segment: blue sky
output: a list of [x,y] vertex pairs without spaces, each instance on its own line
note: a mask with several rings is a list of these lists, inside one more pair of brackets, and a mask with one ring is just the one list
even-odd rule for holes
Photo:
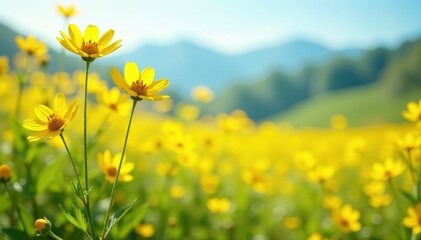
[[52,0],[3,0],[0,10],[0,21],[12,26],[22,33],[35,35],[58,48],[55,38],[64,26],[63,20],[56,11],[56,4],[68,5],[73,3],[80,13],[70,21],[84,28],[89,24],[96,24],[103,32],[110,28],[115,29],[116,37],[123,39],[123,47],[120,51],[129,51],[140,45],[149,44],[168,44],[180,40],[189,40],[201,45],[223,52],[232,54],[244,52],[254,49],[278,44],[297,38],[308,38],[322,43],[333,48],[356,47],[366,48],[382,45],[392,46],[406,39],[410,39],[421,35],[421,0],[415,0],[265,0],[122,0],[56,1]]

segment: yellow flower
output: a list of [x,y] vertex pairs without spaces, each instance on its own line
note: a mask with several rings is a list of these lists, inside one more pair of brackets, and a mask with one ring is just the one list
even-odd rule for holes
[[10,165],[4,164],[3,163],[0,167],[0,182],[2,183],[6,183],[10,181],[11,179],[11,170],[9,166]]
[[[99,167],[106,177],[106,180],[110,182],[114,182],[116,175],[117,175],[119,163],[121,158],[121,154],[117,154],[112,157],[110,152],[107,150],[103,153],[99,153],[98,156],[98,163]],[[126,161],[126,157],[124,155],[123,159],[120,172],[119,179],[120,182],[129,182],[133,180],[133,176],[129,174],[134,168],[134,164],[125,162]]]
[[342,203],[342,199],[334,195],[328,195],[323,198],[323,207],[328,210],[332,210],[336,209],[340,207]]
[[306,239],[309,240],[323,240],[324,238],[322,234],[318,232],[314,233],[313,233]]
[[23,127],[38,132],[28,137],[28,139],[30,142],[39,140],[43,138],[50,139],[62,133],[65,127],[74,117],[79,105],[79,101],[77,99],[73,101],[69,107],[67,107],[67,103],[64,94],[60,93],[55,96],[53,110],[45,105],[38,105],[35,109],[35,114],[38,119],[28,119],[23,122]]
[[0,56],[0,76],[6,74],[9,70],[9,61],[7,56]]
[[209,194],[215,193],[220,184],[220,177],[216,175],[209,175],[205,176],[202,176],[200,180],[201,187],[203,191]]
[[18,47],[21,51],[26,53],[29,55],[41,55],[45,54],[48,50],[47,46],[42,42],[37,40],[34,36],[29,36],[25,38],[21,36],[17,36],[15,40]]
[[98,27],[94,25],[89,25],[86,29],[83,36],[78,27],[74,24],[69,24],[68,29],[69,34],[69,38],[64,32],[60,31],[62,38],[56,38],[62,46],[68,50],[82,57],[83,61],[91,62],[98,58],[102,57],[111,53],[121,47],[120,40],[118,40],[111,44],[110,43],[114,35],[114,30],[108,30],[105,34],[100,37],[100,35]]
[[112,111],[122,116],[127,116],[130,110],[130,103],[128,100],[127,96],[121,95],[119,89],[114,87],[110,90],[105,90],[100,92],[97,96],[98,101]]
[[341,231],[346,232],[356,232],[360,230],[361,229],[361,225],[359,221],[360,216],[360,212],[356,210],[353,209],[350,205],[346,204],[344,206],[333,211],[332,216],[332,221]]
[[421,98],[418,103],[418,104],[415,102],[409,102],[407,106],[407,110],[406,110],[402,113],[405,118],[409,121],[417,122],[421,121]]
[[208,87],[201,85],[199,86],[198,86],[193,89],[191,94],[192,94],[193,99],[200,102],[207,103],[211,102],[213,99],[213,93]]
[[376,180],[380,180],[387,181],[393,178],[398,176],[405,170],[405,166],[402,162],[398,160],[394,160],[393,158],[387,158],[384,163],[374,163],[372,168],[371,177]]
[[39,235],[45,235],[49,233],[51,229],[51,224],[47,218],[45,217],[41,219],[37,219],[35,222],[35,228]]
[[332,166],[327,166],[329,165],[323,166],[324,165],[320,165],[318,166],[317,166],[308,172],[308,179],[313,182],[324,183],[328,180],[332,178],[335,173],[335,168]]
[[168,99],[170,97],[167,95],[158,95],[157,93],[161,91],[167,87],[169,83],[167,79],[160,79],[154,82],[153,81],[155,73],[154,68],[146,67],[140,74],[136,63],[132,62],[127,62],[125,66],[124,73],[124,78],[122,75],[115,67],[112,67],[110,75],[114,83],[121,89],[131,96],[132,99],[139,101],[144,99],[153,101],[160,100]]
[[408,228],[412,228],[412,234],[416,235],[417,234],[421,233],[421,220],[420,222],[421,216],[421,204],[418,204],[414,207],[409,207],[407,211],[408,215],[403,219],[403,225]]
[[226,212],[230,209],[231,205],[230,201],[226,198],[216,198],[216,197],[207,200],[207,206],[209,210],[213,213],[222,213]]
[[155,232],[155,229],[153,225],[148,223],[144,223],[146,224],[139,224],[135,229],[136,233],[145,238],[148,238],[153,236]]
[[415,149],[419,148],[421,145],[421,137],[415,134],[410,132],[411,133],[408,133],[403,137],[396,140],[396,142],[399,148],[408,152],[410,152]]
[[62,14],[65,18],[69,18],[77,14],[76,8],[72,5],[67,7],[65,7],[62,5],[57,5],[57,8],[60,14]]
[[297,217],[293,216],[288,216],[283,219],[283,223],[286,228],[291,229],[297,229],[301,224],[301,219]]
[[332,128],[333,129],[338,130],[342,130],[347,128],[348,122],[347,118],[343,115],[339,114],[336,114],[332,116],[330,120],[330,124]]
[[179,199],[180,198],[184,195],[185,191],[183,187],[177,185],[170,187],[170,196],[175,199]]

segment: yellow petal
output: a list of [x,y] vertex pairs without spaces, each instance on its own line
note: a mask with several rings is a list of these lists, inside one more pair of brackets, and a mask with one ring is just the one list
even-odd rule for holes
[[101,171],[105,173],[106,173],[107,169],[107,166],[105,162],[104,155],[101,153],[99,153],[97,158],[98,160],[98,165]]
[[76,98],[71,104],[67,110],[67,111],[64,116],[63,118],[66,120],[66,123],[72,120],[74,117],[77,111],[79,104],[79,102]]
[[160,91],[164,89],[169,85],[169,81],[166,79],[161,79],[154,82],[149,86],[148,91],[149,94],[153,94]]
[[48,128],[47,124],[41,122],[33,119],[28,119],[23,122],[23,127],[29,129],[29,130],[38,131],[43,131],[48,129]]
[[127,62],[125,66],[124,72],[124,76],[126,80],[127,83],[130,84],[133,82],[137,81],[139,78],[139,71],[137,65],[133,62]]
[[33,134],[34,135],[28,136],[27,140],[30,142],[36,141],[41,139],[48,135],[49,131],[50,130],[43,130],[45,131],[41,131]]
[[127,174],[133,170],[135,166],[134,163],[130,162],[128,162],[124,164],[121,169],[120,173],[123,174]]
[[68,30],[70,37],[73,41],[76,47],[80,48],[82,45],[83,40],[82,38],[82,34],[80,30],[77,26],[78,25],[73,24],[69,24],[68,29]]
[[111,41],[114,35],[114,31],[113,30],[109,30],[99,39],[98,44],[98,48],[100,51],[106,47]]
[[121,45],[120,42],[123,40],[119,40],[117,41],[105,48],[101,50],[101,53],[104,55],[106,55],[113,52],[122,46]]
[[152,82],[154,78],[155,72],[153,68],[147,67],[143,69],[141,73],[141,79],[143,83],[147,86],[151,85]]
[[63,94],[62,93],[58,93],[55,97],[54,102],[54,111],[58,116],[63,117],[64,117],[65,114],[67,109],[67,103],[65,98]]
[[47,123],[48,121],[48,117],[52,114],[54,113],[51,109],[44,105],[38,105],[34,110],[37,117],[40,121]]
[[133,176],[129,175],[121,175],[119,179],[120,182],[129,182],[133,180]]
[[58,38],[56,38],[61,45],[69,51],[74,52],[72,53],[78,54],[78,50],[73,47],[74,46],[70,44],[64,40],[57,37]]
[[93,25],[89,25],[86,29],[83,36],[83,40],[86,42],[92,41],[90,42],[94,43],[98,43],[99,37],[99,30],[97,26]]
[[123,90],[128,89],[129,87],[128,83],[118,70],[114,67],[112,67],[110,72],[110,76],[113,81],[117,86],[119,88]]
[[121,159],[122,155],[123,154],[119,153],[115,155],[112,160],[112,165],[116,167],[118,167],[118,166],[120,162],[121,161],[122,161],[122,165],[126,160],[126,158],[124,155],[123,159]]

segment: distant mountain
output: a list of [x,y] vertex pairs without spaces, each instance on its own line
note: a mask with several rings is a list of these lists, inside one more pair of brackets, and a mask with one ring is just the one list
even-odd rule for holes
[[339,56],[355,58],[363,51],[356,49],[347,49],[338,51],[330,49],[319,44],[303,40],[295,40],[275,47],[265,48],[242,54],[234,55],[229,55],[216,52],[196,45],[187,41],[178,42],[167,46],[160,46],[152,45],[144,46],[132,52],[116,56],[112,56],[102,61],[108,64],[112,64],[122,68],[126,61],[133,61],[143,66],[150,66],[157,69],[157,77],[168,77],[171,81],[171,87],[183,93],[187,93],[194,87],[200,84],[206,85],[218,93],[235,83],[252,81],[266,72],[277,69],[288,73],[296,71],[309,64],[319,64],[328,60]]

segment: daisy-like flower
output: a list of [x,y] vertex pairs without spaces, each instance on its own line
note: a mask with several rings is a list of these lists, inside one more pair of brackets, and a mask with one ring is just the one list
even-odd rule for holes
[[414,102],[409,102],[407,106],[407,110],[406,110],[402,113],[406,120],[407,119],[409,121],[416,122],[420,122],[421,120],[421,101],[420,99],[418,103]]
[[420,233],[421,233],[421,220],[420,222],[421,216],[421,204],[418,204],[414,207],[409,207],[407,211],[408,215],[403,219],[403,225],[408,228],[412,228],[412,234],[416,235]]
[[358,210],[354,210],[350,205],[346,204],[346,205],[333,211],[332,216],[332,222],[342,231],[346,233],[349,232],[356,232],[360,230],[361,228],[361,224],[359,221],[360,216],[360,212]]
[[374,163],[372,168],[371,177],[376,180],[378,180],[387,181],[400,175],[405,169],[405,165],[401,161],[393,159],[394,158],[387,158],[384,163]]
[[[98,156],[98,163],[101,170],[105,175],[107,181],[111,182],[111,183],[115,181],[115,177],[117,176],[119,163],[121,158],[121,154],[120,153],[113,156],[111,155],[110,151],[107,150],[103,153],[99,153]],[[133,180],[133,176],[129,174],[134,168],[134,164],[130,162],[126,162],[126,158],[124,155],[122,162],[119,178],[118,180],[121,182],[129,182]]]
[[127,97],[126,95],[122,95],[119,89],[115,87],[110,90],[104,90],[99,93],[98,92],[97,98],[100,103],[111,110],[112,111],[117,113],[122,116],[126,116],[129,112],[130,108],[130,102]]
[[82,57],[83,61],[91,62],[98,58],[102,57],[111,53],[121,47],[120,40],[118,40],[111,44],[110,43],[114,35],[114,30],[109,30],[105,32],[105,34],[100,37],[100,35],[98,27],[94,25],[89,25],[86,29],[83,35],[78,27],[74,24],[69,24],[68,29],[70,38],[62,31],[60,31],[62,38],[57,37],[58,42],[65,48],[70,51]]
[[57,5],[57,8],[60,14],[66,18],[69,18],[77,14],[76,8],[73,5],[66,7],[62,5]]
[[209,210],[213,213],[223,213],[229,211],[231,206],[231,202],[226,198],[219,198],[215,197],[207,200],[207,206]]
[[153,81],[155,73],[154,68],[147,67],[140,72],[135,62],[127,62],[125,66],[124,73],[124,78],[122,75],[115,67],[112,67],[110,75],[114,83],[121,89],[131,96],[132,99],[137,101],[146,100],[150,100],[152,101],[168,99],[170,97],[167,95],[158,95],[157,93],[161,91],[167,87],[169,83],[167,79],[160,79],[154,82]]
[[35,37],[30,35],[31,36],[29,36],[25,38],[22,36],[17,36],[15,40],[18,47],[21,51],[28,54],[29,55],[41,55],[45,54],[48,50],[47,46],[41,41],[38,41]]
[[77,99],[73,101],[69,107],[67,107],[67,103],[64,94],[60,93],[55,96],[53,109],[50,108],[44,105],[39,105],[34,109],[37,119],[28,119],[23,122],[23,127],[38,132],[28,137],[28,140],[31,142],[39,140],[43,138],[50,139],[62,133],[65,127],[74,117],[79,105],[79,101]]

